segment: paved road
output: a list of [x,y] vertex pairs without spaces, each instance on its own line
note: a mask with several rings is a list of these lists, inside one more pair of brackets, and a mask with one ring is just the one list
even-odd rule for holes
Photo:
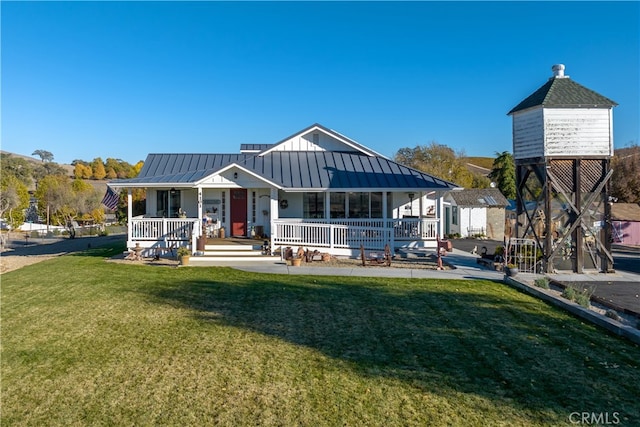
[[640,274],[640,247],[634,247],[618,245],[613,245],[612,249],[612,253],[614,260],[614,269]]
[[78,237],[73,239],[65,238],[30,238],[27,240],[19,236],[15,236],[6,243],[5,248],[9,250],[2,253],[2,257],[9,256],[57,255],[71,253],[102,246],[119,241],[126,242],[126,234],[116,234],[107,236],[96,236]]
[[[614,260],[614,267],[616,271],[621,271],[640,274],[640,247],[634,247],[619,245],[612,245],[612,253]],[[493,253],[496,247],[503,245],[504,242],[492,240],[464,239],[454,239],[452,242],[454,248],[469,253],[475,248],[480,253],[483,247],[487,248],[488,253]]]

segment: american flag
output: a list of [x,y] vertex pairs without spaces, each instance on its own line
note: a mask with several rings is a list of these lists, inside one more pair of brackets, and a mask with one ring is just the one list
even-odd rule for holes
[[107,184],[107,189],[105,194],[102,200],[102,204],[103,204],[108,208],[112,210],[114,210],[117,208],[119,200],[119,193],[114,190],[109,186]]

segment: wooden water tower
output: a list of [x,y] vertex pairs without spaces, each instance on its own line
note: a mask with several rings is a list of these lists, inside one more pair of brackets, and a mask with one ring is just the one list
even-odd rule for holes
[[612,272],[613,260],[611,255],[609,181],[611,176],[610,161],[613,154],[613,108],[617,103],[575,82],[564,74],[565,65],[559,64],[552,67],[553,75],[546,83],[511,110],[513,135],[513,151],[516,169],[517,201],[517,217],[514,237],[532,239],[542,255],[539,264],[543,272],[552,273],[561,270],[583,273],[585,269],[606,272]]

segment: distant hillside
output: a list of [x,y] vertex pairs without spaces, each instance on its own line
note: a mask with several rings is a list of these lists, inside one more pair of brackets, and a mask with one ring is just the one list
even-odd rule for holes
[[635,147],[628,147],[617,149],[614,150],[614,155],[619,158],[624,158],[633,155],[638,152],[638,148],[637,146]]
[[34,157],[32,157],[15,153],[9,152],[4,150],[0,150],[0,153],[8,155],[10,155],[17,158],[21,158],[34,163],[41,163],[41,160]]
[[466,157],[462,159],[466,164],[467,169],[474,174],[486,176],[490,173],[492,168],[494,159],[489,157]]
[[[25,159],[25,160],[35,164],[40,164],[42,163],[41,159],[24,155],[14,153],[3,150],[0,150],[0,153],[13,156],[13,157]],[[67,164],[63,164],[57,163],[61,167],[66,171],[68,176],[74,177],[74,166]],[[53,164],[56,163],[54,160]]]
[[465,157],[464,160],[469,164],[482,168],[486,169],[490,171],[493,166],[494,157]]

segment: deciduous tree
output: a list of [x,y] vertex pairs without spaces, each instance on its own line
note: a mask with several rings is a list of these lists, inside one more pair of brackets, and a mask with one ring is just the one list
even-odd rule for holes
[[93,178],[97,180],[101,180],[105,178],[106,174],[105,168],[101,158],[99,157],[93,160],[91,164],[91,168],[93,173]]
[[462,160],[464,153],[460,152],[456,154],[450,147],[434,142],[427,146],[421,145],[411,148],[400,148],[394,157],[394,161],[427,173],[444,180],[452,182],[462,187],[471,187],[473,180],[473,176],[466,167]]
[[33,168],[30,162],[23,158],[12,156],[11,154],[1,153],[0,156],[0,172],[2,176],[9,174],[15,176],[20,181],[27,186],[32,183],[32,178]]
[[40,158],[43,163],[48,162],[52,162],[54,158],[54,156],[51,152],[44,150],[40,149],[33,151],[32,155],[40,157]]
[[20,226],[24,221],[24,211],[29,207],[29,196],[27,188],[18,178],[11,174],[3,174],[0,180],[0,218],[5,218],[10,225],[14,228]]
[[89,213],[100,206],[100,198],[92,186],[86,182],[78,179],[72,180],[65,176],[57,175],[51,175],[43,178],[39,183],[36,193],[36,198],[38,199],[39,209],[43,216],[49,208],[51,222],[68,228],[73,237],[74,233],[72,222],[84,213]]
[[612,160],[612,164],[613,174],[611,180],[611,195],[619,200],[617,202],[634,203],[640,203],[640,146],[637,144],[633,144],[628,147],[617,151]]

